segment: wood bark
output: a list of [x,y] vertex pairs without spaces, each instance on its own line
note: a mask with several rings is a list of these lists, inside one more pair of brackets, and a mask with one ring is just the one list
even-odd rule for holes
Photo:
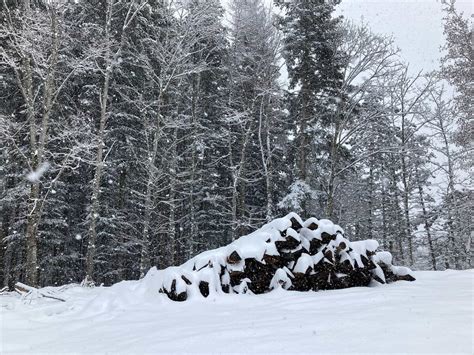
[[86,261],[86,278],[93,280],[94,265],[94,261],[96,249],[97,237],[97,223],[99,216],[99,210],[100,206],[99,201],[100,188],[104,164],[105,132],[107,122],[108,114],[107,110],[108,106],[109,89],[113,66],[111,50],[111,32],[112,9],[113,7],[112,0],[108,0],[106,18],[104,39],[105,47],[105,67],[104,78],[100,100],[100,115],[99,130],[97,136],[97,149],[95,163],[95,168],[92,189],[91,202],[90,221],[88,233],[88,239]]
[[[265,214],[267,223],[271,221],[273,217],[273,188],[271,178],[270,166],[271,162],[272,156],[270,141],[270,127],[268,115],[264,115],[265,103],[265,96],[261,101],[260,105],[259,116],[259,121],[258,136],[263,172],[265,181],[266,203],[266,212]],[[264,141],[263,134],[265,137],[265,145]]]
[[[44,155],[48,141],[48,132],[51,110],[54,103],[54,85],[56,74],[56,69],[58,58],[59,43],[58,22],[57,16],[55,8],[51,7],[47,10],[50,18],[51,40],[51,53],[47,65],[47,74],[44,83],[43,102],[42,106],[43,110],[40,127],[37,127],[35,113],[34,104],[32,70],[31,60],[28,55],[24,62],[25,75],[24,86],[26,95],[25,99],[27,107],[27,117],[30,127],[30,136],[31,166],[33,171],[37,171],[45,164]],[[31,181],[31,185],[29,199],[29,205],[26,230],[26,248],[27,252],[26,269],[26,279],[29,284],[36,286],[38,285],[38,255],[37,234],[44,202],[40,197],[40,178]],[[26,16],[32,15],[27,12]]]
[[430,222],[426,206],[423,186],[419,179],[418,184],[418,190],[421,208],[422,208],[422,213],[424,225],[427,236],[428,244],[432,266],[433,270],[437,270],[436,256],[434,248]]

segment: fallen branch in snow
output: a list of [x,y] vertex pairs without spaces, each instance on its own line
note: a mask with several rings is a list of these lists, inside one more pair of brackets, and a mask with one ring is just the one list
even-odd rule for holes
[[183,301],[197,294],[207,298],[210,294],[229,293],[248,293],[261,294],[277,288],[300,291],[314,291],[366,286],[374,282],[383,284],[401,280],[414,281],[410,268],[393,266],[390,252],[378,251],[378,241],[372,240],[351,242],[345,238],[343,229],[330,221],[311,218],[304,222],[297,214],[291,213],[285,217],[274,220],[253,233],[242,237],[225,247],[205,252],[193,258],[179,267],[171,267],[161,271],[151,270],[150,277],[157,273],[160,285],[159,292],[165,294],[174,301]]
[[62,298],[54,296],[50,294],[45,293],[34,287],[26,285],[20,282],[16,282],[18,283],[15,283],[15,290],[21,294],[25,297],[31,296],[33,295],[37,295],[41,297],[48,298],[56,300],[63,302],[66,302],[66,300]]

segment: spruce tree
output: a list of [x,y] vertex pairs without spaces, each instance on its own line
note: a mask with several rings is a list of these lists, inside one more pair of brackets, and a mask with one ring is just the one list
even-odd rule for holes
[[[289,80],[289,88],[288,103],[290,115],[289,120],[294,125],[293,158],[295,163],[293,180],[308,187],[309,191],[318,188],[311,183],[313,172],[328,168],[327,161],[314,162],[322,155],[311,154],[318,150],[328,150],[327,138],[332,139],[324,133],[324,127],[330,124],[334,117],[334,109],[339,100],[340,87],[343,77],[341,70],[341,64],[336,44],[340,32],[338,28],[341,19],[334,16],[334,10],[339,1],[311,0],[297,0],[293,1],[277,0],[276,5],[284,12],[278,18],[278,25],[284,35],[283,41],[284,47],[283,55],[286,61]],[[310,208],[309,204],[303,203],[303,210]]]

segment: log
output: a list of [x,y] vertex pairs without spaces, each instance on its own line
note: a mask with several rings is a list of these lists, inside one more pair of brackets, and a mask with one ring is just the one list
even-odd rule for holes
[[230,264],[235,264],[239,263],[242,259],[238,252],[234,250],[227,258],[227,262]]
[[285,266],[285,263],[281,256],[276,255],[272,255],[264,254],[263,259],[267,265],[268,265],[272,266],[275,270],[284,266]]
[[368,259],[368,263],[367,268],[370,270],[372,270],[376,268],[376,264],[370,259]]
[[291,222],[291,226],[295,231],[299,232],[299,230],[303,227],[298,221],[295,217],[291,217],[290,222]]
[[291,249],[296,249],[301,243],[301,242],[290,235],[286,235],[284,241],[276,241],[275,244],[276,247],[279,252],[282,250],[286,249],[293,250]]
[[307,291],[311,290],[311,284],[310,279],[307,274],[299,273],[293,273],[294,277],[292,281],[292,285],[289,290],[302,291]]
[[174,301],[181,302],[186,301],[187,297],[187,292],[185,291],[178,293],[176,291],[176,287],[177,281],[178,280],[174,279],[171,284],[170,290],[168,290],[164,287],[159,290],[159,293],[165,293],[168,297],[169,298]]
[[279,252],[281,253],[286,250],[291,250],[296,249],[299,245],[299,244],[290,241],[291,242],[285,241],[276,241],[275,244],[278,251]]
[[181,292],[183,293],[176,294],[176,292],[169,292],[166,290],[164,289],[162,289],[158,292],[166,294],[171,300],[178,302],[183,302],[187,300],[187,293],[185,292]]
[[384,282],[380,277],[376,275],[372,275],[372,278],[376,281],[382,284],[385,284],[385,280]]
[[321,247],[323,244],[323,242],[321,240],[317,239],[313,239],[310,241],[309,254],[311,255],[315,255]]
[[324,252],[324,254],[325,258],[330,261],[334,263],[335,259],[334,261],[334,255],[332,251],[328,249]]
[[30,286],[27,285],[20,282],[16,282],[18,283],[15,283],[15,290],[21,294],[27,294],[35,292],[36,293],[42,297],[57,300],[62,302],[66,302],[66,300],[62,298],[47,294],[34,287]]
[[330,274],[330,270],[325,269],[318,272],[317,272],[309,277],[312,290],[314,291],[325,290],[331,289],[328,280]]
[[347,274],[351,273],[353,271],[353,267],[349,260],[345,259],[342,263],[338,262],[336,262],[335,268],[336,272]]
[[270,265],[264,264],[252,258],[247,258],[249,259],[245,259],[245,274],[247,278],[251,280],[251,282],[248,286],[251,291],[256,294],[260,294],[269,291],[269,287],[272,279],[275,273],[275,269]]
[[286,250],[282,250],[280,253],[280,255],[285,264],[286,265],[290,263],[291,262],[296,262],[305,250],[301,248],[302,249],[292,251]]
[[205,298],[209,296],[209,283],[204,281],[201,281],[199,284],[199,289],[201,293]]
[[190,280],[188,279],[183,275],[181,277],[183,280],[187,285],[191,285],[192,284]]
[[316,230],[318,227],[318,225],[314,222],[313,222],[306,227],[311,230]]
[[246,274],[244,272],[240,271],[231,271],[233,270],[229,271],[230,280],[230,284],[232,287],[240,285],[242,280],[246,278]]
[[361,269],[354,269],[349,275],[349,283],[350,287],[364,287],[369,285],[371,280],[372,276],[369,271],[368,271]]
[[336,249],[338,253],[339,252],[343,251],[345,250],[347,246],[345,242],[343,241],[340,243],[339,244]]
[[415,281],[416,279],[410,275],[408,274],[404,275],[395,275],[396,282],[397,281]]
[[321,235],[322,241],[324,244],[328,244],[331,240],[335,240],[336,239],[336,235],[332,235],[326,232],[323,232]]
[[265,293],[269,291],[269,287],[271,279],[267,282],[266,280],[261,280],[255,281],[257,280],[252,280],[252,281],[248,286],[250,290],[251,291],[255,294],[261,294]]

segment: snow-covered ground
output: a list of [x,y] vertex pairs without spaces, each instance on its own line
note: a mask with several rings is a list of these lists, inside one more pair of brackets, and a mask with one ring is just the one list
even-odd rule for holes
[[145,282],[123,282],[108,288],[95,288],[67,287],[60,292],[55,288],[56,295],[65,298],[66,303],[44,298],[27,301],[11,295],[0,295],[0,353],[125,353],[269,353],[420,353],[473,354],[473,288],[474,270],[468,271],[416,272],[417,281],[411,283],[403,281],[376,287],[302,293],[279,290],[263,295],[228,295],[205,299],[195,299],[182,303],[175,303],[160,295]]

